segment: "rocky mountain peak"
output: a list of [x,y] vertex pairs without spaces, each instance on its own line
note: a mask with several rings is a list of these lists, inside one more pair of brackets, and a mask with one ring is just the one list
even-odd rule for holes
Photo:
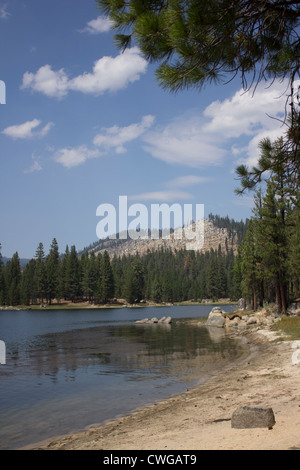
[[211,249],[217,250],[220,245],[222,253],[232,248],[235,255],[238,247],[238,236],[236,230],[228,230],[227,228],[217,227],[211,220],[203,219],[205,220],[195,222],[182,228],[177,228],[171,233],[167,235],[163,232],[156,236],[159,238],[154,238],[155,234],[144,234],[143,238],[133,239],[129,237],[125,239],[121,239],[117,237],[113,239],[100,240],[99,244],[95,244],[91,250],[97,254],[107,250],[111,258],[115,255],[119,257],[138,254],[142,256],[148,252],[157,251],[163,249],[171,249],[172,251],[184,249],[200,252],[210,251]]

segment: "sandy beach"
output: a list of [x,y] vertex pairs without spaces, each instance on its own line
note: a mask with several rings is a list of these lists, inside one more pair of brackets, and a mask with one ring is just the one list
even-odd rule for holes
[[[121,417],[100,426],[93,426],[88,429],[31,446],[26,449],[69,450],[242,450],[300,450],[300,364],[293,364],[292,359],[293,352],[292,341],[276,341],[277,335],[266,328],[248,330],[238,333],[249,346],[249,355],[243,360],[182,394],[146,407],[127,416]],[[234,411],[239,405],[262,406],[272,407],[277,422],[271,430],[267,428],[237,429],[231,427],[231,418]]]

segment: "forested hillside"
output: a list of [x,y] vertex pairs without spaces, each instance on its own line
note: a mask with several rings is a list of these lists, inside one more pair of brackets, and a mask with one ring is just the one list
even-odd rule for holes
[[[118,256],[110,256],[107,250],[97,254],[93,251],[85,250],[79,255],[75,246],[66,247],[64,254],[60,254],[57,242],[54,238],[47,255],[41,242],[38,246],[34,257],[21,269],[20,260],[17,251],[4,267],[0,254],[0,305],[24,305],[59,302],[65,300],[73,302],[85,301],[102,305],[115,298],[126,299],[129,303],[138,302],[143,299],[158,302],[178,302],[178,301],[226,298],[237,299],[240,294],[239,280],[234,276],[235,255],[230,243],[225,243],[225,251],[219,245],[205,252],[199,252],[184,249],[174,250],[165,247],[155,251],[148,250],[145,254],[133,254]],[[245,228],[245,222],[240,222],[233,230],[240,229],[240,239]],[[217,221],[221,223],[221,217]]]

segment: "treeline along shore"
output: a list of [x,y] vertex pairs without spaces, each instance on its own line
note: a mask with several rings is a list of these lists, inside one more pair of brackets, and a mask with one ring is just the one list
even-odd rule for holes
[[223,253],[220,248],[204,253],[187,250],[172,251],[168,249],[148,253],[143,256],[136,254],[110,258],[108,251],[96,254],[88,251],[78,254],[75,246],[67,247],[64,254],[60,255],[57,240],[53,239],[49,252],[46,256],[42,242],[38,246],[34,258],[30,260],[22,270],[17,251],[5,266],[0,258],[0,305],[5,306],[52,304],[68,302],[74,303],[85,302],[92,304],[106,304],[116,299],[123,299],[130,304],[151,301],[157,303],[209,299],[215,300],[222,298],[238,299],[241,293],[234,274],[235,258],[232,248]]
[[75,245],[66,248],[64,254],[60,253],[57,239],[53,238],[48,254],[45,253],[43,243],[39,243],[34,257],[21,267],[20,259],[17,251],[4,265],[0,250],[0,306],[36,305],[68,302],[72,303],[85,302],[98,305],[104,305],[116,299],[124,299],[130,304],[151,301],[157,303],[166,302],[201,301],[206,298],[214,301],[223,298],[235,301],[242,297],[253,310],[273,303],[278,313],[287,313],[289,304],[297,302],[300,294],[300,214],[298,200],[298,192],[286,190],[290,186],[285,182],[280,165],[276,174],[268,181],[264,192],[260,189],[255,193],[253,215],[247,223],[231,221],[227,218],[214,217],[213,222],[226,228],[228,233],[233,230],[239,235],[238,249],[234,251],[230,243],[225,243],[225,248],[220,245],[205,252],[164,247],[155,251],[149,250],[142,254],[109,255],[108,250],[102,250],[97,253],[92,249],[86,249],[78,253]]

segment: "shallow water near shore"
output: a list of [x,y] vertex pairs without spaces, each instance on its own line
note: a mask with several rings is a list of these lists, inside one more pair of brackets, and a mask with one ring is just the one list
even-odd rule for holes
[[[138,408],[182,392],[199,382],[203,377],[216,372],[242,357],[245,352],[245,346],[225,335],[223,329],[210,329],[184,320],[209,316],[212,306],[201,305],[195,306],[152,307],[133,309],[126,308],[116,309],[33,311],[0,311],[0,339],[6,343],[6,364],[0,366],[0,449],[15,449],[95,424],[99,424],[130,412]],[[173,320],[172,325],[139,325],[134,322],[145,317],[150,318],[154,317],[171,316]],[[222,307],[227,312],[233,311],[234,306],[227,305]]]

